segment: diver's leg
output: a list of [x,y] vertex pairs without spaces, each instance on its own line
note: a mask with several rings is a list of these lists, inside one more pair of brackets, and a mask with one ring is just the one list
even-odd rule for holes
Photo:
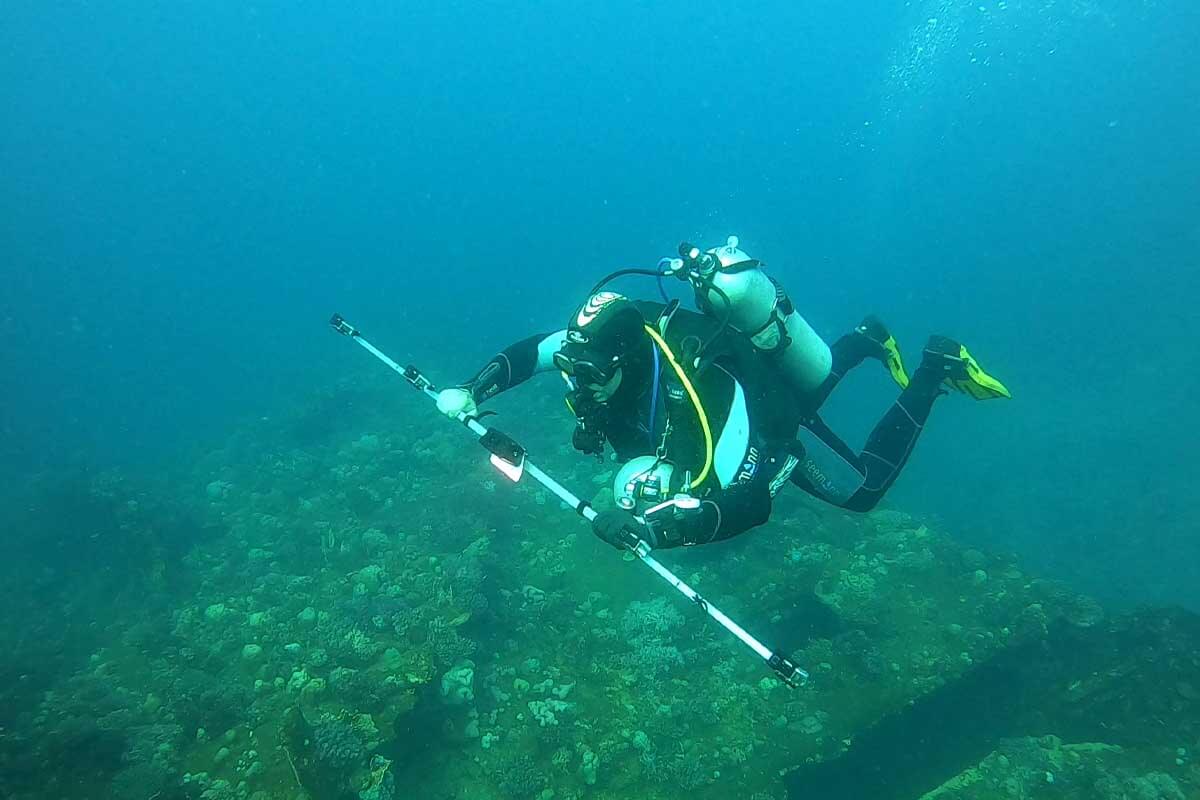
[[962,345],[945,337],[933,336],[925,348],[921,365],[907,382],[907,386],[872,431],[861,454],[857,455],[814,414],[803,421],[797,439],[797,462],[791,476],[792,482],[818,498],[852,511],[868,511],[875,507],[895,481],[910,456],[937,398],[947,392],[947,386],[979,399],[1011,396],[1003,384],[983,371]]
[[792,453],[796,460],[790,476],[791,482],[815,497],[837,506],[845,506],[861,489],[867,478],[867,469],[862,459],[848,446],[815,414],[802,421]]
[[880,361],[887,366],[894,379],[903,388],[908,382],[895,340],[877,317],[869,315],[851,332],[841,337],[831,346],[832,362],[830,374],[811,396],[809,410],[814,413],[821,408],[837,385],[848,372],[869,358]]
[[867,345],[862,336],[855,331],[841,337],[830,347],[832,358],[831,371],[824,381],[808,398],[811,402],[810,409],[814,412],[821,408],[832,392],[849,371],[858,365],[870,355]]
[[937,397],[946,393],[942,386],[944,375],[940,369],[931,369],[923,362],[913,375],[909,384],[871,432],[860,456],[866,473],[863,484],[843,506],[853,511],[867,511],[875,507],[898,477],[913,450]]
[[800,446],[791,481],[809,494],[837,506],[856,511],[868,511],[876,505],[893,483],[910,455],[937,396],[945,392],[940,388],[943,376],[930,370],[918,369],[905,390],[872,431],[861,455],[857,455],[818,418],[814,417],[804,421],[798,433],[797,442]]
[[948,392],[946,386],[978,399],[1012,396],[1002,383],[982,370],[978,363],[960,343],[942,336],[932,336],[925,348],[921,364],[898,399],[873,429],[860,456],[866,475],[863,485],[845,505],[849,510],[866,511],[874,507],[895,481],[910,456],[937,397]]

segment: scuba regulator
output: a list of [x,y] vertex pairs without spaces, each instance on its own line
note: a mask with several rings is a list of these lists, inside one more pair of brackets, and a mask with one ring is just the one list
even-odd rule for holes
[[572,443],[575,449],[587,455],[593,455],[602,460],[607,436],[605,430],[607,425],[609,412],[607,405],[596,400],[590,392],[573,389],[568,394],[566,400],[568,407],[576,418],[576,426],[572,434]]

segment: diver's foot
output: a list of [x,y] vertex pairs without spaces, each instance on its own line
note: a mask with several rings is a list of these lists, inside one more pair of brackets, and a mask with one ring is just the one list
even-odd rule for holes
[[882,362],[888,369],[893,379],[902,389],[907,387],[909,383],[909,377],[904,367],[897,343],[884,324],[879,318],[873,315],[869,315],[855,328],[855,332],[871,341],[874,345],[871,357]]
[[986,373],[963,345],[946,337],[934,335],[930,337],[923,354],[921,370],[932,370],[941,375],[944,384],[977,400],[1000,398],[1011,398],[1011,393],[1000,381]]

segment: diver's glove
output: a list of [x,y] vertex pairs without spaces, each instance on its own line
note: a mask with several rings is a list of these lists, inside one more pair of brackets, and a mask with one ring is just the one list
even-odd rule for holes
[[451,418],[456,418],[461,413],[469,416],[475,414],[477,410],[477,405],[469,389],[455,387],[442,390],[437,397],[437,407],[440,412]]
[[651,527],[628,511],[617,509],[609,509],[598,513],[592,522],[593,533],[603,541],[618,549],[632,549],[638,538],[653,548],[657,547],[657,538]]

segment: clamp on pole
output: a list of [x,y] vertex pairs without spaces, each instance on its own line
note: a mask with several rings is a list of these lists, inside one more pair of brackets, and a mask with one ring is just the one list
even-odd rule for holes
[[329,324],[340,334],[353,337],[359,335],[358,330],[351,325],[339,314],[335,313],[331,318]]
[[417,389],[423,391],[435,391],[434,385],[422,374],[418,368],[410,364],[405,367],[401,373],[402,377]]
[[514,482],[518,481],[524,473],[526,454],[525,448],[517,442],[513,438],[493,427],[488,429],[479,439],[480,444],[491,453],[490,461],[500,472]]
[[792,688],[797,688],[806,684],[809,678],[809,673],[800,667],[788,657],[774,652],[768,660],[768,665],[780,678],[786,685]]

